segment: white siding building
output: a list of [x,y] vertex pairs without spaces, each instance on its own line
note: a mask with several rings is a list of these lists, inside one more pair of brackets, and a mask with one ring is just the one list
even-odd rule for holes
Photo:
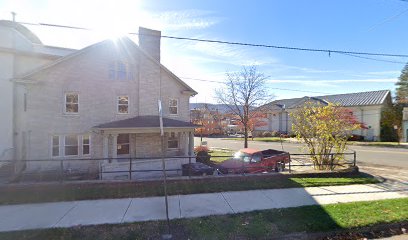
[[364,140],[379,141],[380,139],[380,127],[381,113],[383,108],[392,104],[391,95],[390,90],[381,90],[379,91],[374,91],[323,96],[298,98],[278,100],[269,103],[259,108],[262,111],[267,113],[267,118],[263,120],[266,122],[265,126],[257,128],[256,131],[274,131],[291,134],[292,130],[292,126],[289,114],[308,101],[317,101],[323,104],[332,103],[351,109],[358,120],[366,125],[367,129],[356,130],[353,134],[364,136]]

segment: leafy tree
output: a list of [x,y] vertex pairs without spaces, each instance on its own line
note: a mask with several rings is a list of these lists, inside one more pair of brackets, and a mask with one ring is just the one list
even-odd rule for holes
[[381,116],[381,124],[380,135],[381,141],[390,142],[399,142],[402,137],[402,123],[403,109],[403,105],[398,103],[383,109]]
[[[319,103],[307,102],[302,106],[290,114],[292,121],[292,128],[298,139],[303,140],[306,144],[306,148],[311,155],[311,159],[314,165],[315,169],[324,170],[334,169],[336,163],[344,159],[344,153],[348,139],[351,135],[352,131],[364,127],[361,123],[357,121],[351,110],[329,103],[328,105],[323,105]],[[334,154],[332,159],[330,154]]]
[[[254,111],[251,118],[249,120],[247,125],[248,131],[252,133],[252,140],[254,137],[254,131],[257,127],[261,127],[267,125],[267,123],[265,120],[266,116],[267,117],[266,113],[265,113],[258,111]],[[244,128],[243,124],[240,122],[239,126],[243,128]]]
[[227,80],[225,83],[224,88],[217,89],[215,93],[219,102],[225,104],[233,114],[237,116],[244,129],[244,147],[248,148],[248,132],[250,128],[251,119],[255,118],[257,114],[256,108],[271,99],[271,96],[268,92],[265,83],[267,77],[262,73],[258,72],[255,66],[243,67],[241,72],[227,73]]
[[408,103],[408,63],[407,63],[401,72],[401,74],[396,85],[398,86],[396,90],[397,90],[397,102],[400,103]]

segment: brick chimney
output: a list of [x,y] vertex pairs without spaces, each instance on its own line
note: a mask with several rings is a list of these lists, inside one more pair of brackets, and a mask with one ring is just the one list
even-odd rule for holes
[[161,32],[159,31],[154,30],[141,27],[139,27],[139,46],[151,56],[159,62],[160,62],[160,44]]

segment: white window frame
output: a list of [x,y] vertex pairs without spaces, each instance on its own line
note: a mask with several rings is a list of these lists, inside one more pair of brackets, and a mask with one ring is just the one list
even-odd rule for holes
[[[118,81],[129,81],[133,80],[133,72],[130,70],[130,66],[129,62],[122,60],[119,59],[117,60],[109,63],[108,69],[109,68],[108,72],[108,76],[109,80]],[[119,73],[125,73],[124,78],[120,79],[119,77]],[[123,65],[124,69],[120,69],[119,66]]]
[[[60,157],[61,155],[61,146],[62,142],[60,136],[58,135],[52,135],[51,138],[51,157],[53,158]],[[58,155],[54,155],[54,146],[58,147]],[[58,143],[56,146],[54,143],[54,137],[58,139]]]
[[[79,105],[80,100],[79,97],[79,93],[77,92],[65,92],[64,97],[64,112],[65,114],[74,115],[78,115],[79,113],[80,106]],[[77,96],[78,102],[76,103],[78,107],[78,111],[76,112],[67,112],[67,95],[69,95],[70,94],[76,94]],[[68,103],[71,104],[76,104],[74,103]]]
[[[169,101],[168,109],[169,111],[169,115],[176,116],[177,116],[179,112],[178,110],[179,100],[176,98],[170,98]],[[176,113],[172,113],[170,109],[175,107],[176,109]],[[173,101],[176,101],[177,104],[174,106],[171,105],[172,100]]]
[[[171,133],[170,131],[169,136],[167,140],[167,149],[172,150],[179,149],[180,143],[180,141],[178,133],[172,132]],[[169,142],[172,141],[177,141],[177,146],[178,147],[174,148],[169,147]],[[174,136],[174,137],[172,136],[173,134]]]
[[[67,157],[71,157],[80,156],[80,151],[81,143],[79,137],[79,135],[75,134],[68,134],[70,135],[65,135],[63,136],[64,140],[64,151],[63,156]],[[77,154],[75,155],[67,155],[66,151],[66,147],[73,147],[71,146],[76,146],[77,148]],[[77,141],[77,145],[67,145],[66,142],[66,138],[70,136],[75,136]]]
[[[118,95],[116,98],[116,102],[117,114],[129,114],[129,107],[130,99],[128,95]],[[119,110],[119,106],[127,106],[127,112],[125,113],[120,112]],[[121,97],[126,97],[127,99],[127,104],[120,104],[119,102]]]
[[[81,136],[81,140],[80,147],[82,150],[81,152],[82,156],[89,156],[91,152],[91,136],[90,134],[86,134]],[[86,155],[84,152],[84,146],[88,146],[88,151],[89,151]],[[88,137],[88,144],[84,144],[85,137]]]

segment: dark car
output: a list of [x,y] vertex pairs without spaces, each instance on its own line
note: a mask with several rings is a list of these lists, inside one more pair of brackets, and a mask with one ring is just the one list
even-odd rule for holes
[[189,176],[189,170],[191,175],[192,176],[200,176],[213,175],[214,171],[214,168],[199,162],[195,162],[197,163],[183,164],[182,167],[182,175],[185,176]]
[[285,164],[289,163],[290,160],[288,152],[280,151],[271,149],[263,150],[264,151],[254,149],[244,148],[235,153],[233,157],[221,163],[216,166],[219,172],[223,174],[232,173],[257,173],[275,171],[283,171],[285,167]]

